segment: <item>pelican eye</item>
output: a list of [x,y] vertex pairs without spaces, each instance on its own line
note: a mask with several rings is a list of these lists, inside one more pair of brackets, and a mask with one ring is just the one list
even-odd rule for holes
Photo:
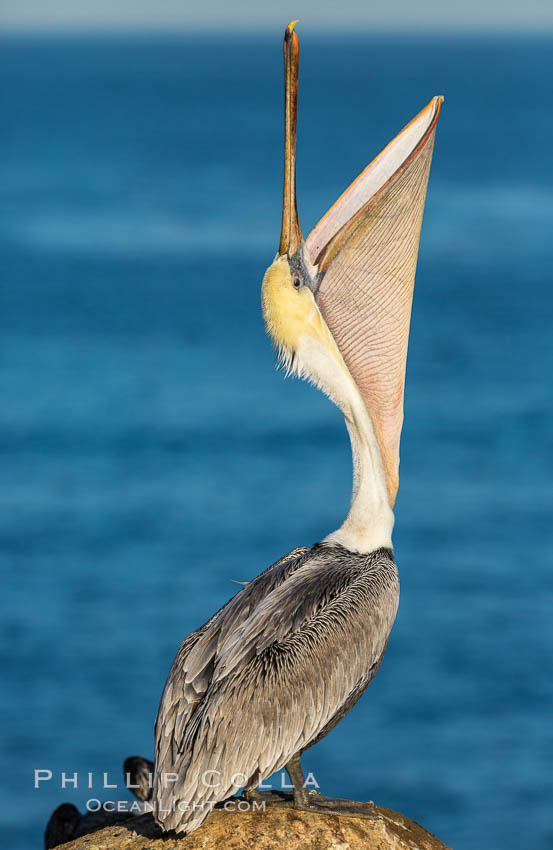
[[301,287],[301,280],[298,276],[294,276],[292,280],[293,287],[297,290]]

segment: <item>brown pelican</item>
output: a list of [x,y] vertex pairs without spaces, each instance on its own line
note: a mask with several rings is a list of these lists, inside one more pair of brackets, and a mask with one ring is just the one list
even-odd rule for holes
[[299,227],[295,189],[295,156],[299,47],[293,21],[285,31],[285,156],[282,225],[279,250],[263,279],[262,304],[267,330],[287,371],[316,383],[342,411],[351,440],[354,470],[353,497],[343,526],[310,548],[296,548],[248,583],[204,625],[187,637],[179,648],[163,692],[156,722],[154,799],[156,821],[165,829],[189,833],[200,825],[214,804],[231,796],[242,786],[253,795],[259,782],[285,766],[294,787],[293,806],[344,813],[344,803],[306,792],[300,760],[301,754],[329,733],[363,694],[382,661],[396,613],[399,587],[391,540],[397,489],[405,371],[412,297],[420,231],[436,127],[442,100],[436,96],[358,177],[304,240]]

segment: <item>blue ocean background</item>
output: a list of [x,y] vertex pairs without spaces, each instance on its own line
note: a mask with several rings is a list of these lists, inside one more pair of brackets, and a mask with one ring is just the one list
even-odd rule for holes
[[[121,784],[121,761],[129,754],[153,755],[152,727],[161,690],[179,642],[237,590],[230,580],[248,580],[291,548],[319,540],[340,524],[349,504],[351,457],[341,414],[312,387],[282,379],[263,329],[259,296],[262,274],[276,252],[280,223],[282,123],[281,33],[272,36],[3,37],[0,62],[4,104],[0,139],[2,284],[0,294],[0,541],[4,687],[2,695],[4,844],[14,850],[41,847],[43,827],[56,804],[127,795],[101,788],[102,774]],[[416,819],[457,850],[553,846],[553,524],[551,520],[553,312],[553,38],[314,36],[303,26],[297,190],[304,234],[375,154],[436,93],[446,97],[438,131],[417,275],[407,375],[406,410],[394,542],[402,585],[400,608],[384,663],[368,692],[338,728],[304,758],[327,794],[373,800]],[[53,781],[33,789],[33,769],[52,769]],[[61,772],[81,774],[81,787],[61,789]],[[89,770],[94,774],[94,790],[83,787]]]

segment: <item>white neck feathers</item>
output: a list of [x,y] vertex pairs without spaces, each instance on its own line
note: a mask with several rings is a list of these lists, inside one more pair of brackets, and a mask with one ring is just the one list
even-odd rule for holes
[[351,440],[353,463],[353,493],[349,512],[342,526],[327,537],[326,541],[340,544],[351,551],[367,553],[382,547],[391,547],[391,537],[394,521],[394,515],[388,501],[386,479],[379,448],[370,417],[358,389],[335,344],[331,347],[310,335],[301,336],[296,352],[298,373],[310,379],[330,397],[343,413]]

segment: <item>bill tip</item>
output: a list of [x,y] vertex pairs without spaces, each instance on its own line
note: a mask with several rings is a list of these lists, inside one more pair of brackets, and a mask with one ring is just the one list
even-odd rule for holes
[[296,20],[289,21],[291,22],[287,25],[285,32],[285,38],[290,38],[294,32],[296,24],[300,21],[297,18]]

